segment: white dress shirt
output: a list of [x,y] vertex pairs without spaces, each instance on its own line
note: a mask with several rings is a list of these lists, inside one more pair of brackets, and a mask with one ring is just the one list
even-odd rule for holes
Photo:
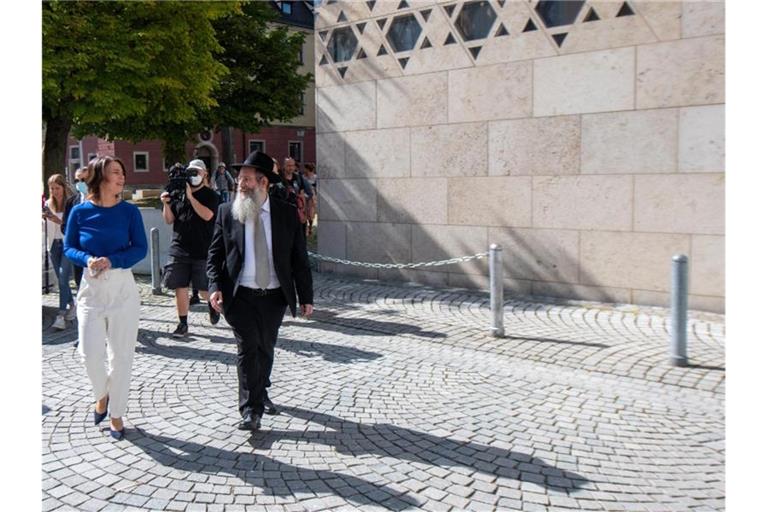
[[[254,247],[254,241],[255,219],[248,219],[244,225],[245,235],[245,251],[243,268],[238,281],[238,285],[256,289],[259,288],[256,281],[256,257]],[[279,288],[280,284],[274,266],[272,243],[271,217],[270,210],[270,201],[268,197],[262,205],[259,211],[263,224],[268,250],[268,257],[270,276],[269,283],[267,289]]]

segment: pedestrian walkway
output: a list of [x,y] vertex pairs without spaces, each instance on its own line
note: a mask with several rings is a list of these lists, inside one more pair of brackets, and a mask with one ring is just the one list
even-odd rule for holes
[[277,346],[270,396],[282,411],[278,416],[265,416],[261,433],[237,431],[235,344],[225,321],[210,326],[205,305],[191,307],[189,337],[181,341],[170,337],[177,321],[172,295],[153,296],[147,281],[141,283],[142,311],[124,441],[116,442],[92,424],[92,399],[85,372],[72,345],[77,329],[51,332],[56,296],[43,296],[43,510],[172,510],[176,511],[285,510],[560,510],[659,511],[724,509],[724,317],[693,312],[689,324],[689,369],[669,366],[666,309],[564,301],[536,302],[512,300],[505,302],[505,339],[489,338],[488,295],[460,290],[352,280],[325,274],[316,276],[316,313],[310,321],[286,317]]

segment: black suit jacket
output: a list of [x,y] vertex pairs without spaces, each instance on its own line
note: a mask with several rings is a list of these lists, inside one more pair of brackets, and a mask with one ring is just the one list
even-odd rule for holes
[[[312,278],[303,230],[303,226],[299,223],[296,208],[289,204],[270,197],[270,210],[273,259],[277,276],[284,296],[293,316],[296,317],[296,297],[298,293],[299,304],[313,304]],[[235,291],[235,287],[243,267],[245,251],[245,235],[244,224],[233,218],[231,209],[232,203],[228,202],[219,206],[212,240],[207,259],[207,274],[209,281],[209,292],[221,291],[223,296],[223,308],[225,313],[231,305]]]

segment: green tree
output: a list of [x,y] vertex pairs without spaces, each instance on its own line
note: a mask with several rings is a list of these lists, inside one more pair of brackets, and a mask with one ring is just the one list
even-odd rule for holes
[[299,55],[304,41],[305,33],[274,23],[278,18],[277,12],[269,2],[243,2],[241,11],[218,19],[213,22],[219,44],[223,47],[223,51],[217,55],[218,61],[229,69],[229,73],[220,80],[214,92],[217,105],[211,108],[205,122],[210,127],[218,127],[222,131],[224,160],[232,163],[231,126],[250,132],[255,132],[275,121],[287,122],[300,114],[302,94],[313,77],[311,73],[302,74],[297,71],[300,64]]
[[215,53],[221,51],[212,23],[215,19],[240,11],[238,2],[197,2],[163,1],[123,2],[49,1],[42,4],[43,63],[43,117],[45,132],[43,164],[44,178],[63,169],[65,164],[67,136],[71,129],[78,138],[87,134],[134,141],[158,137],[166,142],[166,153],[182,153],[187,134],[199,130],[204,114],[217,104],[211,93],[215,86],[227,73],[227,68],[216,59]]

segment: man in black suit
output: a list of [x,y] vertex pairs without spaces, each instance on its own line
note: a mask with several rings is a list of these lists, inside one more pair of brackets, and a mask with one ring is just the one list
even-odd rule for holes
[[239,411],[243,419],[237,427],[242,430],[259,430],[265,409],[266,387],[271,371],[278,331],[287,307],[296,315],[296,299],[297,293],[302,316],[309,317],[313,310],[312,277],[303,232],[295,207],[279,200],[269,200],[268,189],[270,184],[279,182],[272,157],[260,152],[252,152],[244,163],[232,166],[240,169],[237,180],[237,194],[234,201],[220,205],[207,261],[207,273],[209,280],[209,300],[213,308],[222,313],[233,329],[237,343],[237,362],[239,393]]

